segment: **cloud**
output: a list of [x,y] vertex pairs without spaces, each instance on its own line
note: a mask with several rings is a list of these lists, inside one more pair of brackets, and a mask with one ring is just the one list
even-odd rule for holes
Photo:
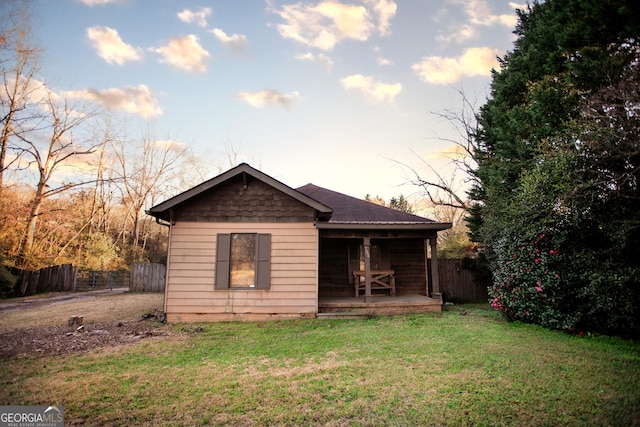
[[141,59],[141,55],[139,54],[138,50],[123,41],[116,30],[108,27],[97,26],[87,28],[86,32],[88,37],[91,41],[99,56],[109,63],[114,63],[121,65],[129,61],[137,61]]
[[378,65],[385,66],[389,66],[393,64],[392,61],[387,58],[382,57],[378,57],[377,60]]
[[414,70],[423,81],[435,84],[451,84],[465,77],[476,76],[489,76],[491,69],[498,67],[497,55],[499,54],[499,50],[486,47],[479,48],[468,48],[460,57],[446,57],[434,56],[424,57],[421,62],[412,65],[412,70]]
[[121,2],[123,0],[79,0],[83,3],[88,6],[104,5],[109,4],[116,4]]
[[162,56],[161,62],[168,63],[183,70],[203,73],[206,71],[209,54],[199,43],[198,39],[195,35],[191,34],[183,37],[176,37],[171,39],[168,44],[158,48],[150,48],[151,51],[158,53]]
[[69,97],[89,100],[114,110],[120,110],[136,114],[146,118],[153,117],[162,114],[162,110],[159,106],[155,96],[146,85],[142,84],[136,86],[127,86],[123,88],[111,88],[102,90],[94,89],[88,89],[77,91],[71,91],[64,93]]
[[[469,22],[461,25],[451,25],[445,30],[440,30],[436,37],[436,41],[446,43],[453,43],[461,44],[470,40],[474,40],[478,38],[478,27],[485,26],[493,26],[498,25],[510,28],[514,28],[517,22],[517,17],[515,13],[497,15],[492,13],[491,9],[486,0],[449,0],[449,4],[459,5],[463,7],[464,13]],[[509,6],[513,9],[526,7],[527,6],[509,1]],[[441,19],[445,9],[442,9],[440,13],[436,14],[436,20]]]
[[189,9],[185,9],[177,14],[178,18],[182,21],[186,23],[195,23],[201,27],[207,27],[207,22],[206,18],[212,13],[212,9],[209,7],[202,7],[199,11],[195,12],[190,11]]
[[330,57],[322,53],[316,54],[308,52],[303,54],[299,54],[295,56],[296,59],[301,60],[309,61],[317,63],[323,66],[326,70],[331,70],[333,66],[333,62]]
[[461,161],[465,159],[469,158],[469,154],[466,150],[466,148],[461,145],[456,143],[448,146],[439,150],[432,152],[424,158],[427,161],[445,159]]
[[373,77],[356,74],[341,79],[341,83],[345,89],[358,89],[369,98],[377,102],[393,101],[396,95],[400,93],[402,89],[402,85],[398,83],[394,84],[388,84],[376,81]]
[[463,26],[449,28],[444,34],[441,31],[436,37],[436,41],[446,43],[455,42],[459,44],[463,43],[467,41],[476,39],[478,38],[478,34],[475,27],[470,25],[461,25]]
[[242,100],[257,108],[261,108],[267,104],[278,104],[284,106],[289,106],[299,98],[299,94],[297,91],[287,94],[272,90],[263,90],[258,92],[239,92],[238,97]]
[[397,6],[395,2],[391,0],[365,0],[365,3],[371,6],[374,12],[378,19],[378,23],[377,27],[380,34],[385,35],[389,34],[390,30],[390,22],[397,10]]
[[[517,20],[515,13],[498,15],[493,14],[488,3],[484,0],[450,0],[455,4],[459,4],[464,5],[464,11],[472,24],[483,26],[491,26],[496,24],[505,26],[511,28],[515,27]],[[508,3],[513,7],[516,3]]]
[[154,140],[150,142],[150,147],[154,148],[158,148],[160,150],[168,152],[172,151],[175,152],[179,152],[187,149],[187,145],[185,143],[175,140],[169,139],[164,140]]
[[[395,13],[396,5],[392,0],[363,0],[362,5],[355,5],[343,4],[336,0],[323,0],[314,5],[302,2],[286,5],[275,11],[285,22],[276,26],[281,36],[318,49],[329,51],[338,43],[343,40],[355,40],[362,41],[367,40],[375,29],[383,36],[389,33],[390,20]],[[377,25],[372,21],[377,18]]]
[[232,36],[228,36],[224,31],[218,28],[213,29],[208,31],[213,33],[216,38],[222,43],[226,46],[232,49],[233,51],[240,52],[244,50],[247,44],[247,38],[245,35],[233,34]]

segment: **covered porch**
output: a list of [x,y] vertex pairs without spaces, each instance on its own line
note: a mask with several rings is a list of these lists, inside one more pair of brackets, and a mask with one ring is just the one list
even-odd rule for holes
[[380,228],[370,226],[366,229],[320,229],[318,315],[345,313],[367,315],[390,315],[416,313],[441,312],[442,306],[442,296],[439,283],[437,249],[436,244],[437,230],[413,229],[388,227]]

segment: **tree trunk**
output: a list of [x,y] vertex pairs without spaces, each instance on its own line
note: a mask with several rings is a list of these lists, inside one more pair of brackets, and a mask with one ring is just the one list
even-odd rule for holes
[[25,232],[20,248],[19,256],[18,258],[21,263],[25,261],[28,255],[32,252],[37,224],[38,219],[42,203],[44,199],[44,191],[45,183],[41,180],[38,184],[27,221]]

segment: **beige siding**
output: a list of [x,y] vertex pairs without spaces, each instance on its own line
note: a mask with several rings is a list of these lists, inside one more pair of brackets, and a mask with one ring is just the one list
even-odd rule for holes
[[[169,321],[217,320],[302,317],[312,316],[317,312],[318,250],[318,231],[312,223],[226,223],[178,222],[172,228],[168,264],[168,277],[165,310]],[[271,271],[270,290],[214,290],[216,250],[216,236],[220,233],[243,233],[271,233]]]

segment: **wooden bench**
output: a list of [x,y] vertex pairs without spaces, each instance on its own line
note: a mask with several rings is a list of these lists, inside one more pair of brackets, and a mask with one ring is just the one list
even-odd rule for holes
[[[395,270],[371,270],[371,290],[390,290],[390,296],[395,296]],[[362,270],[353,271],[354,279],[355,296],[359,297],[361,291],[365,292],[366,285],[365,284],[365,272]]]

